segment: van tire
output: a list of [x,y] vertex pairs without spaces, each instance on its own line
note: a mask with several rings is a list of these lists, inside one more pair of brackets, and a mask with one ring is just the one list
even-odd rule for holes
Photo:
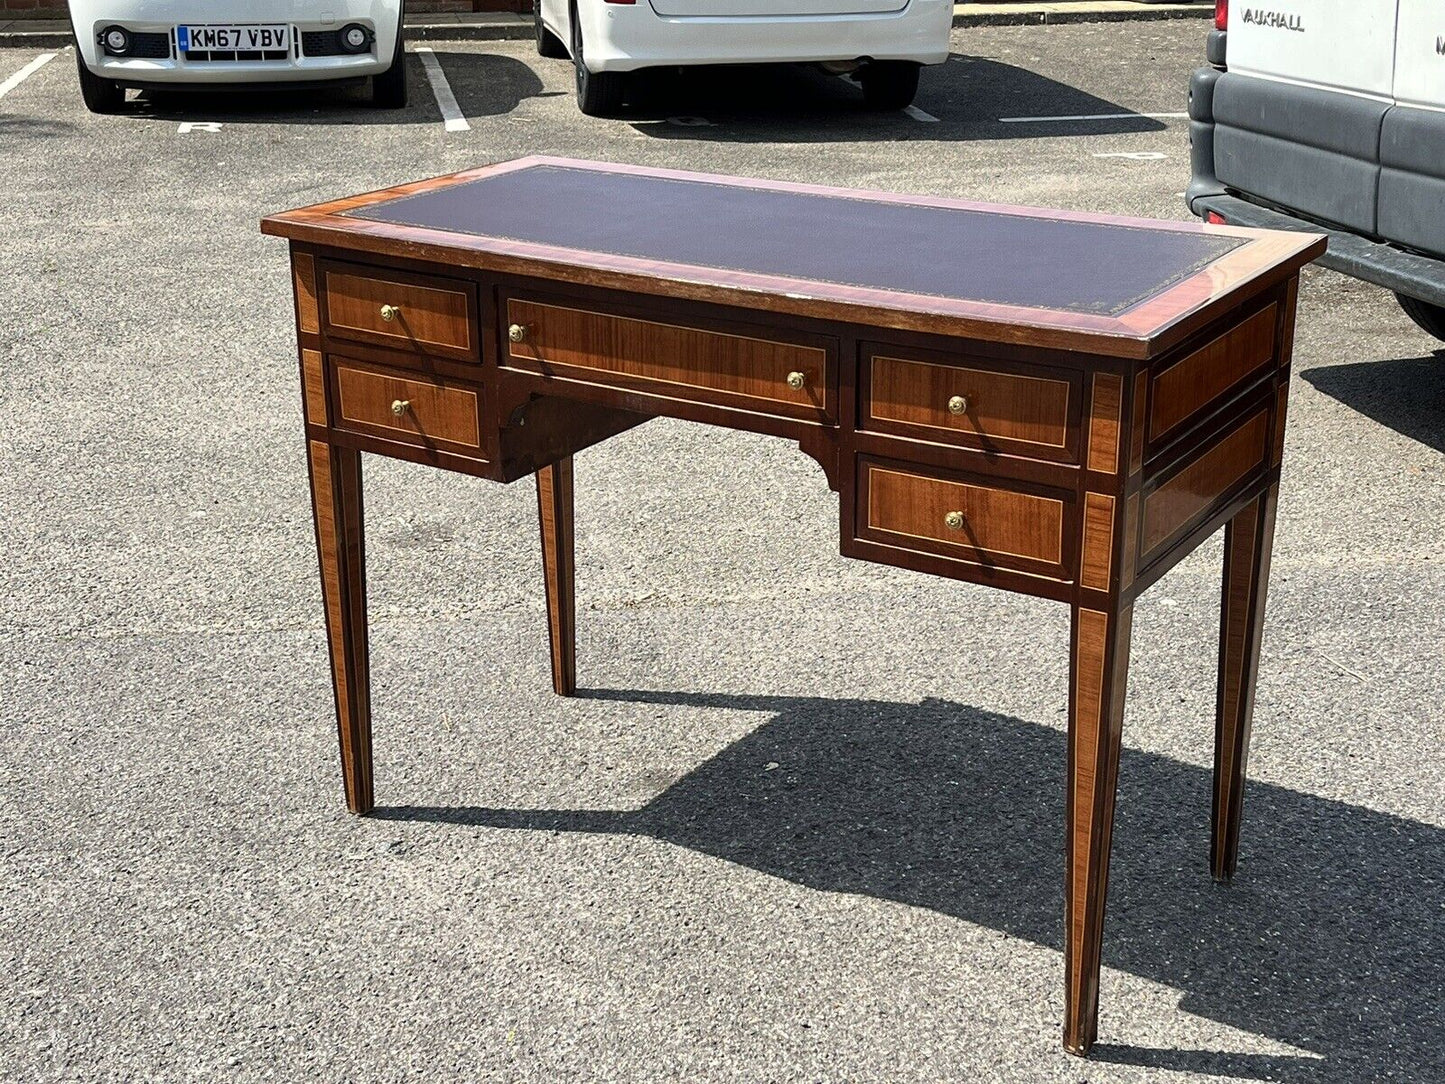
[[917,91],[921,66],[916,63],[901,61],[874,61],[864,66],[857,76],[868,108],[882,111],[900,111],[913,103]]
[[571,54],[574,65],[577,101],[579,109],[584,115],[602,118],[616,115],[622,109],[626,85],[624,72],[590,72],[585,63],[583,37],[577,5],[573,2],[570,15],[571,33]]
[[1419,327],[1437,339],[1445,342],[1445,307],[1422,301],[1418,299],[1397,293],[1397,298],[1402,309]]
[[544,25],[541,9],[541,0],[533,0],[534,26],[536,49],[540,56],[550,59],[566,59],[569,55],[567,46],[550,30]]
[[375,108],[386,109],[404,109],[408,103],[408,91],[403,27],[399,18],[398,23],[396,42],[391,66],[385,71],[372,77],[372,104]]
[[125,102],[125,91],[118,83],[97,76],[90,71],[82,55],[78,41],[75,48],[82,99],[88,111],[95,114],[112,115],[122,112]]

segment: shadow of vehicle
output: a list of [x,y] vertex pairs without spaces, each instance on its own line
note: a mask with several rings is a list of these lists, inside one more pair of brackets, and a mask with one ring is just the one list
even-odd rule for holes
[[[989,140],[1147,132],[1166,128],[1162,122],[1027,69],[987,58],[956,55],[947,63],[924,69],[916,105],[939,120],[937,124],[922,124],[902,112],[876,112],[865,107],[860,89],[847,77],[831,76],[814,66],[772,65],[659,69],[644,73],[626,117],[638,131],[655,138],[739,142],[810,142],[898,140],[904,124],[909,140]],[[1074,122],[1002,123],[999,117],[1105,115],[1112,119],[1093,121],[1083,133]]]
[[1445,452],[1445,349],[1428,356],[1318,367],[1302,371],[1300,376],[1318,390],[1392,430],[1441,452]]
[[69,122],[48,120],[0,112],[0,144],[13,140],[17,142],[69,134],[75,131],[78,126]]
[[[174,122],[203,121],[236,124],[378,125],[437,124],[440,114],[420,60],[413,54],[407,55],[409,104],[405,110],[381,110],[372,108],[366,83],[306,90],[293,89],[230,91],[209,89],[197,91],[147,89],[126,108],[130,116]],[[530,66],[514,58],[486,53],[436,51],[436,55],[465,117],[499,116],[515,109],[524,100],[542,94],[542,84]]]
[[[1229,888],[1212,884],[1207,867],[1210,772],[1196,766],[1126,748],[1122,760],[1104,963],[1183,991],[1181,1009],[1309,1051],[1315,1056],[1101,1045],[1093,1055],[1101,1060],[1299,1084],[1356,1084],[1362,1080],[1445,1080],[1445,925],[1441,911],[1445,874],[1445,830],[1270,784],[1252,783],[1247,793],[1241,872]],[[591,698],[651,704],[708,706],[768,713],[770,720],[635,811],[398,807],[376,809],[379,818],[536,830],[644,834],[825,891],[863,894],[928,909],[1061,949],[1064,734],[1051,728],[937,699],[920,703],[592,689]]]

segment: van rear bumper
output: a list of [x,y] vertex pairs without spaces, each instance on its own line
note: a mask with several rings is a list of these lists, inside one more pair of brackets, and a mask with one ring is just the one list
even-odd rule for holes
[[[1445,142],[1445,113],[1209,68],[1198,68],[1191,81],[1189,100],[1192,179],[1185,198],[1191,211],[1202,217],[1207,209],[1244,224],[1255,224],[1331,232],[1331,249],[1322,263],[1413,296],[1440,304],[1445,290],[1445,160],[1437,151]],[[1204,202],[1232,199],[1233,213]],[[1254,220],[1260,216],[1275,216],[1275,221]]]
[[1190,205],[1193,212],[1201,217],[1212,211],[1231,225],[1323,234],[1329,237],[1328,250],[1316,262],[1352,277],[1377,284],[1394,292],[1445,307],[1445,261],[1402,249],[1390,243],[1368,239],[1352,232],[1330,228],[1289,213],[1257,204],[1227,193],[1198,195]]

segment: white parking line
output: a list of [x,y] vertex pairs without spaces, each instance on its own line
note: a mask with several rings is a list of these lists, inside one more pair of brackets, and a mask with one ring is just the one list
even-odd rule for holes
[[466,131],[470,130],[470,125],[462,113],[443,71],[431,47],[419,46],[414,50],[421,60],[444,121],[445,130],[449,132]]
[[19,85],[32,74],[54,58],[57,54],[53,52],[47,52],[39,55],[23,68],[0,83],[0,98]]
[[1042,116],[1009,117],[999,118],[999,123],[1037,123],[1060,122],[1080,122],[1131,119],[1174,119],[1187,118],[1188,114],[1183,112],[1167,112],[1153,113],[1126,112],[1120,113],[1076,115]]
[[928,113],[915,106],[910,104],[904,108],[903,112],[917,121],[935,123],[939,122],[939,118]]

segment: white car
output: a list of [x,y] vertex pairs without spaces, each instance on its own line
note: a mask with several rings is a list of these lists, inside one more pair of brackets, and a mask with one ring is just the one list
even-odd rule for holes
[[83,99],[91,112],[112,113],[122,108],[126,88],[227,88],[332,85],[371,78],[374,104],[384,108],[401,108],[407,102],[401,19],[402,0],[69,0]]
[[573,59],[579,108],[588,115],[606,116],[622,106],[632,73],[647,67],[779,62],[826,64],[831,71],[850,74],[858,81],[869,104],[882,110],[908,106],[915,96],[920,66],[947,60],[953,9],[953,0],[539,0],[534,5],[537,47],[542,56]]

